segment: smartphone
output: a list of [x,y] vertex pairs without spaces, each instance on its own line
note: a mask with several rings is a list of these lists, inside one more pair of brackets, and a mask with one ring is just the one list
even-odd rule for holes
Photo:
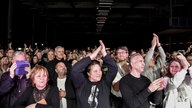
[[30,65],[28,61],[16,61],[17,67],[15,71],[15,74],[18,75],[23,75],[28,73],[29,72],[25,71],[25,67],[29,67]]

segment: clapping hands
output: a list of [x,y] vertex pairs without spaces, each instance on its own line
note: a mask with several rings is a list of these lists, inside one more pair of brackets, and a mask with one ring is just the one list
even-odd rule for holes
[[160,78],[159,78],[155,80],[150,84],[148,88],[150,91],[151,92],[153,92],[157,90],[158,91],[164,90],[162,89],[164,88],[166,83],[163,77],[162,77]]

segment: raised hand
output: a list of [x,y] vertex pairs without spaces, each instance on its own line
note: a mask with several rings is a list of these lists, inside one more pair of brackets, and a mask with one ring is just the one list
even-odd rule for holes
[[106,56],[107,54],[105,46],[103,42],[101,41],[103,40],[99,40],[101,48],[101,52],[103,56]]
[[97,59],[96,58],[101,49],[101,44],[97,49],[93,51],[90,55],[91,60]]
[[17,66],[16,62],[15,62],[11,65],[10,70],[10,76],[12,79],[15,75],[15,70]]
[[151,43],[152,44],[152,48],[156,48],[155,47],[157,44],[156,40],[156,36],[154,34],[153,39]]
[[154,32],[153,35],[156,39],[156,43],[157,47],[161,45],[159,41],[159,39],[158,34],[157,36]]
[[183,67],[183,68],[187,70],[190,65],[188,61],[187,61],[185,56],[181,53],[177,53],[180,55],[177,55],[177,58],[180,60]]

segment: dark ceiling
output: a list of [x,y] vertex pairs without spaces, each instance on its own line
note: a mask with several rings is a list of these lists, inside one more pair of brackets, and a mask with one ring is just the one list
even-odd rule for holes
[[[141,42],[149,44],[148,41],[150,42],[152,38],[152,33],[155,32],[162,37],[159,39],[163,39],[166,44],[168,35],[177,34],[181,35],[181,33],[191,34],[192,24],[192,0],[9,0],[9,9],[13,11],[8,12],[12,17],[10,18],[12,27],[7,27],[12,29],[10,34],[12,34],[14,39],[14,35],[27,37],[28,41],[37,42],[39,41],[46,44],[52,44],[54,45],[71,41],[71,45],[78,41],[82,45],[85,43],[91,43],[96,40],[100,39],[109,40],[110,44],[118,43],[122,43],[139,42],[142,46]],[[86,37],[90,37],[89,41]],[[67,38],[64,40],[61,38]],[[190,37],[188,35],[187,39]]]
[[49,24],[49,25],[58,26],[65,32],[76,34],[82,34],[86,33],[91,34],[101,34],[99,33],[108,34],[118,33],[123,34],[135,34],[135,32],[144,31],[150,28],[154,28],[158,30],[166,28],[168,25],[169,11],[169,1],[165,0],[19,0],[20,4],[31,9],[35,14],[40,16],[44,18],[45,22]]

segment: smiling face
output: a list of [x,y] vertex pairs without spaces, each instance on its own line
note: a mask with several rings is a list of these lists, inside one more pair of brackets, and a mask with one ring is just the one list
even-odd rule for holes
[[173,61],[170,63],[169,70],[170,72],[173,77],[177,72],[179,72],[181,69],[181,64],[177,61]]
[[36,66],[32,69],[32,71],[31,78],[33,86],[34,86],[38,89],[41,90],[45,88],[47,84],[48,80],[48,72],[46,68],[42,66],[38,65]]
[[89,80],[92,82],[97,82],[101,80],[102,74],[101,68],[100,65],[96,64],[94,65],[92,65],[90,71],[88,72]]
[[102,76],[102,72],[101,67],[99,62],[95,60],[96,61],[94,61],[89,65],[87,70],[88,78],[91,82],[97,82],[101,80]]
[[56,68],[55,70],[58,75],[59,76],[63,76],[67,74],[67,69],[66,65],[62,62],[58,62],[60,63],[57,63]]
[[37,88],[40,90],[45,88],[47,83],[48,79],[46,72],[42,71],[41,71],[35,75],[34,80],[36,87]]
[[118,47],[118,48],[116,52],[116,55],[118,59],[120,62],[123,61],[127,61],[129,55],[128,52],[128,48],[125,46],[122,46]]

